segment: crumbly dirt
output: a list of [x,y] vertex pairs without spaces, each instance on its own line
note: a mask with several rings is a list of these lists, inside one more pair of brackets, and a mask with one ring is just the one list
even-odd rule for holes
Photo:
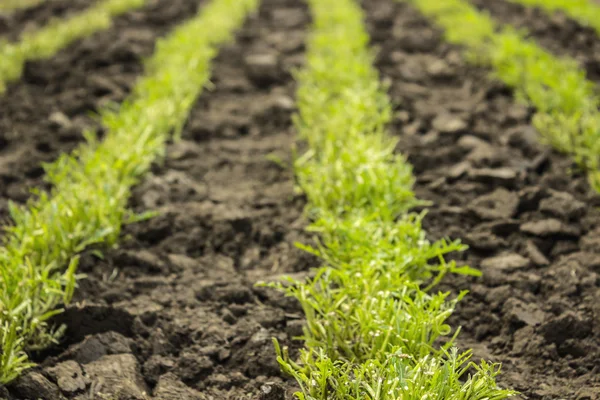
[[[232,44],[225,46],[214,62],[212,83],[195,105],[179,143],[170,144],[165,162],[155,165],[150,177],[134,191],[130,207],[139,211],[158,209],[158,217],[126,227],[120,247],[105,252],[104,260],[85,254],[80,269],[89,276],[80,282],[76,302],[56,321],[69,323],[67,333],[61,345],[33,357],[40,365],[0,393],[10,399],[243,399],[284,400],[295,385],[280,375],[270,338],[275,337],[295,351],[302,344],[291,339],[300,333],[304,318],[296,303],[273,291],[254,286],[260,280],[278,280],[283,273],[304,277],[318,261],[294,247],[294,242],[310,242],[302,212],[305,199],[294,191],[290,157],[295,138],[291,117],[294,112],[294,82],[289,71],[302,65],[309,13],[300,0],[264,0],[259,13],[249,19]],[[490,78],[487,71],[465,64],[459,48],[444,43],[442,34],[412,8],[392,0],[364,0],[369,30],[378,52],[377,65],[396,105],[391,131],[399,137],[398,149],[414,166],[417,196],[434,202],[423,224],[431,238],[462,238],[471,249],[454,257],[484,271],[483,278],[448,277],[440,289],[455,292],[468,288],[472,293],[460,304],[451,322],[464,328],[456,344],[474,350],[475,357],[504,363],[500,384],[521,391],[523,399],[600,400],[600,211],[600,196],[590,190],[584,175],[567,159],[544,147],[531,123],[532,110],[515,103],[510,89]],[[26,186],[40,186],[41,172],[24,174],[79,143],[81,127],[100,129],[86,114],[107,100],[122,101],[141,70],[140,57],[152,51],[154,39],[180,18],[190,14],[194,1],[180,0],[180,17],[169,17],[171,1],[162,0],[151,18],[145,10],[116,24],[116,28],[74,46],[50,61],[32,64],[31,71],[0,100],[2,202],[27,199]],[[99,89],[89,75],[109,81],[111,90]]]
[[94,4],[98,0],[46,0],[35,6],[11,11],[0,11],[0,41],[5,40],[13,41],[18,39],[23,33],[34,31],[45,25],[52,20],[57,19],[64,19]]
[[549,13],[538,7],[528,7],[506,0],[470,0],[474,5],[490,14],[495,20],[503,24],[511,25],[520,29],[525,28],[529,34],[528,36],[548,50],[558,55],[571,57],[578,61],[585,70],[589,79],[600,83],[600,36],[596,30],[591,27],[583,25],[560,11]]
[[473,347],[475,356],[504,363],[501,385],[517,388],[528,399],[596,399],[600,398],[600,232],[600,196],[591,190],[585,178],[567,158],[554,153],[542,144],[531,122],[532,110],[515,103],[508,88],[490,79],[486,71],[465,64],[458,48],[444,43],[442,35],[411,7],[388,0],[365,1],[373,43],[381,48],[377,62],[385,79],[392,82],[390,93],[396,105],[393,131],[401,138],[398,148],[414,166],[417,196],[434,202],[423,225],[433,239],[444,237],[463,239],[471,248],[456,258],[480,269],[484,275],[481,279],[453,278],[446,280],[443,289],[468,289],[472,292],[459,306],[451,322],[464,328],[458,343],[462,348]]
[[282,273],[304,275],[317,261],[294,246],[294,241],[308,242],[302,211],[305,199],[295,193],[290,158],[294,137],[291,118],[294,109],[294,82],[289,71],[303,61],[305,27],[310,19],[305,7],[292,0],[265,0],[258,14],[251,17],[237,36],[236,42],[222,49],[214,64],[212,84],[195,105],[183,133],[182,141],[169,146],[167,160],[153,169],[153,174],[135,190],[131,203],[134,210],[158,209],[159,217],[127,227],[120,248],[106,252],[104,261],[88,255],[82,260],[81,271],[89,275],[78,291],[77,302],[59,319],[68,323],[68,330],[61,347],[36,357],[43,364],[14,383],[9,391],[16,399],[43,393],[44,399],[100,399],[104,396],[120,399],[241,399],[261,395],[265,400],[286,390],[274,383],[282,382],[271,339],[276,336],[283,344],[292,344],[289,339],[300,334],[303,320],[296,303],[271,290],[255,287],[257,281],[279,279]]
[[126,14],[115,19],[112,28],[76,42],[50,59],[26,63],[22,80],[9,85],[7,90],[0,98],[0,221],[6,221],[8,215],[7,206],[9,199],[21,204],[30,197],[30,187],[44,187],[42,180],[44,172],[41,163],[54,161],[61,153],[70,151],[83,141],[82,131],[89,128],[102,134],[102,129],[93,116],[102,106],[112,102],[121,102],[129,93],[143,69],[143,60],[152,54],[156,40],[168,32],[173,26],[196,13],[200,1],[180,0],[152,0],[143,8]]

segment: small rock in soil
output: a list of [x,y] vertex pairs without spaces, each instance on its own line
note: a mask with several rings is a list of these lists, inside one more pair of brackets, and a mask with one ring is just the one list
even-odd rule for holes
[[277,21],[278,25],[289,29],[296,28],[302,25],[306,19],[306,14],[301,9],[295,8],[286,8],[282,9],[277,9],[273,11],[272,15],[273,21]]
[[70,129],[73,125],[72,121],[70,120],[68,116],[61,112],[54,112],[49,116],[48,120],[50,123],[50,128]]
[[454,165],[448,169],[445,169],[446,173],[446,176],[449,181],[453,181],[457,180],[466,174],[471,167],[471,163],[467,161],[464,161]]
[[489,232],[482,231],[476,232],[467,232],[463,237],[466,244],[475,249],[484,250],[495,250],[501,248],[507,247],[507,242],[503,239]]
[[277,54],[271,53],[265,53],[261,54],[253,54],[246,57],[244,61],[245,63],[246,74],[251,81],[258,87],[267,87],[275,83],[280,79],[281,69]]
[[539,210],[545,212],[555,217],[567,219],[573,219],[581,216],[584,214],[586,206],[583,202],[576,200],[570,193],[564,192],[553,192],[551,196],[540,201]]
[[545,314],[535,303],[526,303],[520,300],[513,298],[506,300],[503,309],[505,317],[509,319],[510,322],[518,326],[533,326],[541,324],[545,318]]
[[505,187],[509,187],[513,186],[516,182],[518,176],[516,171],[511,168],[504,167],[500,168],[491,168],[471,169],[469,172],[469,177],[474,180],[480,182],[490,185],[500,185]]
[[525,268],[530,265],[530,260],[516,253],[508,253],[500,255],[494,257],[483,260],[481,264],[483,268],[488,269],[502,270],[507,272]]
[[453,71],[445,61],[440,59],[437,59],[432,62],[428,64],[426,70],[428,74],[434,78],[441,79],[449,78],[453,75]]
[[520,230],[525,233],[541,237],[551,237],[555,236],[576,237],[580,235],[580,231],[577,227],[568,225],[556,219],[547,219],[533,222],[528,222],[521,225]]
[[503,188],[499,188],[493,192],[476,198],[471,204],[469,208],[474,214],[483,219],[487,219],[491,220],[496,219],[508,219],[515,215],[519,202],[518,195]]
[[449,133],[454,134],[459,133],[465,130],[468,126],[467,122],[457,116],[447,113],[443,113],[436,116],[432,122],[432,128],[441,133]]
[[85,366],[85,370],[89,377],[95,390],[94,394],[99,393],[108,396],[116,396],[117,399],[138,400],[147,400],[148,389],[140,372],[139,366],[135,357],[131,354],[121,354],[119,355],[107,355]]
[[206,398],[195,390],[189,387],[182,382],[171,372],[160,377],[157,385],[154,391],[154,397],[161,400],[196,400]]
[[48,372],[57,383],[59,388],[66,394],[72,394],[84,390],[89,382],[88,376],[84,376],[82,368],[77,362],[71,360],[61,363],[60,363],[53,367],[48,369]]
[[431,51],[436,48],[440,40],[439,35],[432,31],[426,31],[428,32],[407,30],[404,26],[395,26],[393,32],[394,36],[398,38],[398,43],[403,50],[410,52],[421,52],[426,53]]
[[471,152],[466,157],[467,160],[477,163],[483,163],[490,160],[494,159],[497,155],[497,148],[496,150],[487,142],[475,136],[469,135],[463,135],[457,143],[460,147]]
[[34,399],[55,400],[60,400],[63,398],[57,386],[51,382],[38,372],[30,372],[23,375],[16,380],[13,385],[14,391],[15,392],[24,399]]

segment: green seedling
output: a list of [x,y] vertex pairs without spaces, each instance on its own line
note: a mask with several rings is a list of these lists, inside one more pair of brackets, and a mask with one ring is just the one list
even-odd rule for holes
[[46,166],[46,179],[53,187],[51,193],[41,193],[22,208],[11,204],[10,211],[15,225],[8,227],[0,253],[0,341],[2,348],[0,359],[0,384],[8,383],[31,365],[25,351],[43,348],[57,341],[63,331],[50,326],[51,317],[61,312],[60,306],[69,302],[75,288],[78,255],[90,246],[113,244],[119,237],[123,222],[133,217],[126,209],[131,187],[140,180],[154,162],[164,156],[167,141],[182,128],[190,109],[210,76],[210,63],[216,52],[216,47],[231,38],[232,33],[257,6],[257,0],[213,0],[202,9],[198,16],[176,28],[169,36],[158,43],[155,54],[147,61],[145,74],[137,83],[132,94],[118,110],[106,109],[100,115],[108,134],[101,143],[88,133],[88,142],[70,155],[63,155],[54,163]]
[[31,7],[35,6],[44,2],[48,0],[3,0],[0,4],[0,12],[9,12],[15,10]]

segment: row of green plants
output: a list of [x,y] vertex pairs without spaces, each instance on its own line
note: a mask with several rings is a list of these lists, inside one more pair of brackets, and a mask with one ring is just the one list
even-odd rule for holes
[[104,0],[82,12],[63,20],[55,20],[50,22],[45,26],[35,31],[25,34],[16,42],[3,42],[0,37],[0,94],[6,90],[6,84],[20,78],[26,61],[45,59],[50,57],[76,40],[89,36],[96,32],[109,28],[113,18],[132,10],[141,8],[148,0]]
[[394,151],[397,142],[385,133],[392,113],[389,99],[373,65],[374,57],[368,46],[369,38],[363,25],[363,12],[354,0],[309,0],[314,22],[307,52],[305,68],[296,75],[299,85],[297,96],[299,114],[296,119],[296,127],[307,150],[294,161],[298,184],[307,197],[307,213],[312,222],[309,228],[319,238],[315,246],[299,245],[303,249],[320,257],[323,265],[315,271],[315,276],[305,281],[290,280],[282,284],[265,283],[300,301],[306,317],[302,339],[305,345],[298,359],[291,357],[286,348],[274,341],[280,366],[284,372],[295,378],[302,390],[295,395],[302,400],[343,399],[503,399],[513,395],[513,391],[499,388],[495,381],[500,366],[483,361],[479,365],[470,361],[471,351],[461,352],[452,344],[459,330],[453,330],[446,321],[465,292],[456,297],[435,290],[436,286],[447,273],[478,275],[479,271],[444,260],[446,254],[466,249],[459,241],[429,241],[421,226],[423,214],[410,211],[422,203],[412,193],[413,178],[410,165]]
[[8,12],[24,8],[32,7],[42,3],[48,0],[3,0],[0,4],[0,11]]
[[131,188],[149,169],[152,163],[164,155],[167,140],[180,131],[195,100],[209,79],[211,61],[218,45],[231,38],[232,33],[257,6],[257,0],[212,0],[197,16],[176,28],[168,37],[158,42],[155,53],[145,64],[145,74],[138,81],[131,96],[118,108],[102,110],[101,119],[108,132],[101,142],[91,132],[87,133],[87,143],[70,155],[63,155],[55,162],[46,166],[46,180],[54,187],[50,193],[40,192],[24,208],[11,205],[10,212],[15,224],[7,229],[0,255],[0,384],[11,382],[24,370],[32,366],[28,359],[27,351],[45,348],[59,339],[64,327],[52,328],[50,319],[61,311],[60,306],[70,302],[76,284],[79,255],[92,245],[110,245],[118,239],[123,223],[134,221],[145,216],[133,215],[126,208]]
[[600,33],[600,3],[595,3],[594,0],[509,0],[509,1],[527,6],[533,6],[541,8],[548,12],[553,13],[559,11],[563,12],[570,17],[580,22],[582,25],[591,27]]
[[574,59],[554,56],[533,41],[525,37],[526,33],[507,26],[498,27],[488,14],[479,11],[466,0],[402,0],[410,3],[444,29],[448,41],[465,47],[468,58],[473,62],[492,67],[494,76],[514,89],[518,100],[536,109],[533,123],[545,141],[556,149],[572,156],[578,165],[589,172],[590,182],[595,189],[600,191],[600,100],[596,94],[595,84],[586,79],[585,72]]
[[3,0],[0,4],[0,11],[6,12],[24,8],[32,7],[48,0]]

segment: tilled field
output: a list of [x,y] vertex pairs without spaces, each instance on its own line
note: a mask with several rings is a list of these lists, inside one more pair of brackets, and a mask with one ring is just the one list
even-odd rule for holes
[[373,26],[372,36],[383,41],[378,63],[383,73],[392,83],[391,96],[399,104],[393,130],[402,136],[398,150],[407,155],[415,169],[417,197],[433,201],[425,222],[425,230],[434,237],[462,238],[471,248],[461,255],[468,264],[482,269],[483,279],[450,279],[447,284],[449,290],[468,289],[471,293],[454,312],[453,325],[462,325],[461,348],[473,347],[477,356],[503,362],[502,382],[535,398],[595,398],[599,390],[600,333],[598,329],[598,264],[600,257],[598,242],[600,214],[596,208],[600,203],[600,197],[588,185],[584,174],[570,172],[574,167],[568,159],[554,153],[540,143],[530,122],[531,111],[511,100],[511,90],[489,79],[488,71],[468,66],[460,56],[460,49],[443,43],[441,33],[409,7],[382,0],[369,5]]
[[[251,13],[231,43],[221,46],[212,62],[210,84],[195,102],[181,132],[181,140],[169,141],[165,155],[133,190],[128,206],[136,212],[158,211],[155,217],[125,226],[117,245],[98,254],[99,245],[82,251],[79,272],[83,273],[72,303],[52,321],[67,328],[59,343],[29,354],[36,365],[0,390],[0,399],[288,399],[299,385],[281,372],[271,338],[277,338],[295,358],[304,342],[296,340],[306,321],[298,302],[272,289],[255,286],[260,281],[281,281],[284,275],[305,279],[322,263],[294,243],[315,243],[315,233],[306,231],[311,216],[304,212],[308,199],[295,188],[294,159],[307,145],[297,139],[296,71],[304,67],[312,13],[301,0],[262,0],[257,12]],[[366,27],[377,55],[374,62],[394,107],[388,131],[398,139],[396,149],[413,167],[415,197],[431,202],[422,224],[429,240],[461,239],[470,249],[448,257],[483,271],[482,278],[449,275],[441,282],[440,290],[471,292],[457,306],[448,324],[463,327],[455,343],[461,349],[473,349],[474,359],[503,363],[497,384],[520,392],[516,398],[600,400],[600,196],[570,158],[543,144],[531,121],[535,110],[514,99],[513,90],[495,79],[487,68],[469,64],[460,47],[447,43],[442,32],[412,6],[393,0],[362,1]],[[9,221],[9,201],[25,204],[32,188],[48,190],[42,166],[84,142],[83,130],[93,130],[103,139],[107,131],[93,114],[110,104],[123,102],[131,92],[157,42],[210,0],[149,0],[145,7],[116,18],[111,28],[75,42],[49,59],[26,63],[22,77],[0,95],[0,211],[3,221]],[[553,53],[575,57],[593,82],[600,82],[600,34],[561,14],[557,18],[504,1],[471,1],[501,22],[528,29],[532,38]],[[65,2],[57,0],[0,17],[0,36],[15,42],[24,31],[84,9],[93,1]]]

